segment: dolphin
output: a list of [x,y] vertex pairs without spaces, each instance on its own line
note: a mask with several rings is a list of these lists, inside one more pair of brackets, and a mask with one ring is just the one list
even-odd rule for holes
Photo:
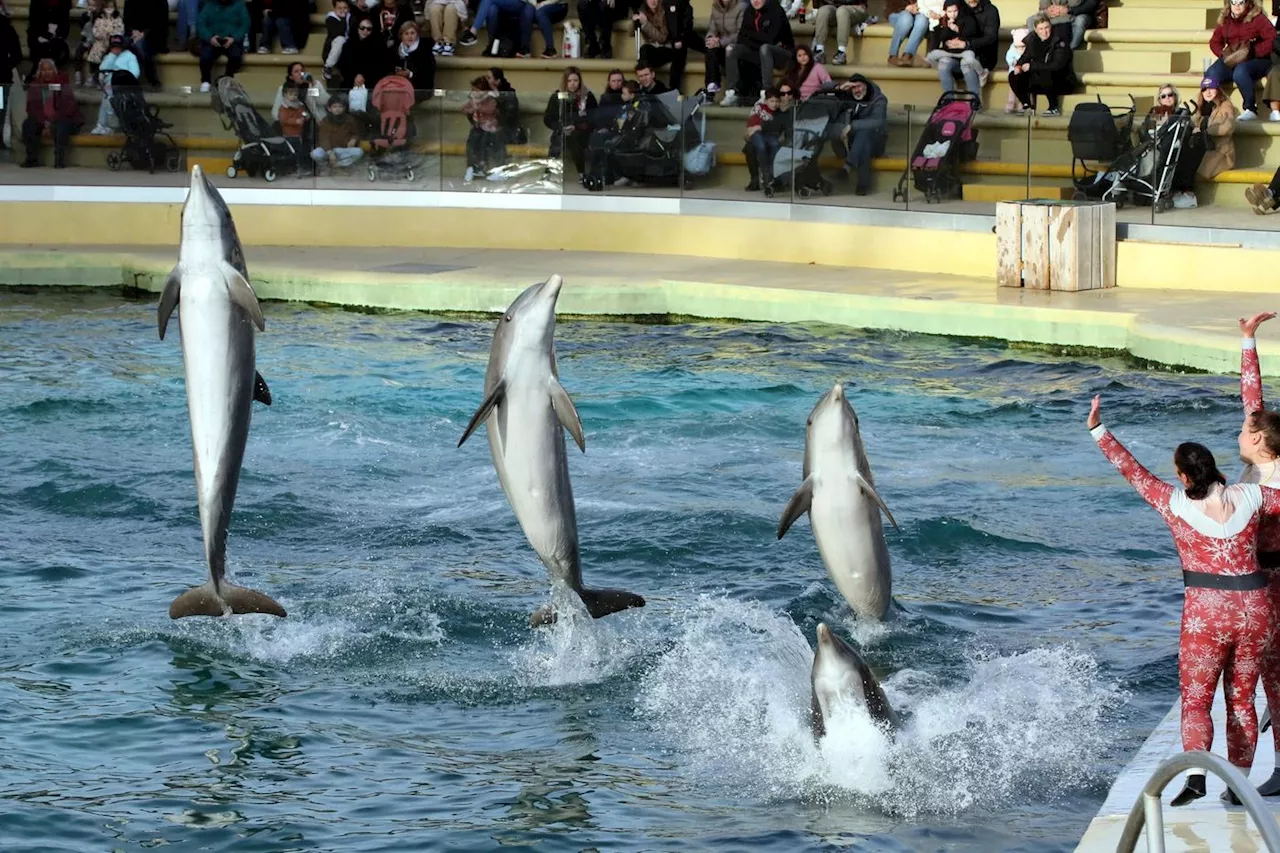
[[815,738],[822,738],[826,732],[826,720],[841,704],[856,703],[864,706],[873,721],[891,733],[899,727],[900,722],[870,668],[855,649],[831,631],[825,623],[819,623],[816,630],[817,642],[811,674],[811,723]]
[[285,609],[265,594],[231,584],[225,578],[226,538],[249,430],[252,400],[270,403],[270,392],[255,368],[255,327],[260,331],[266,327],[258,300],[247,279],[242,249],[230,213],[219,193],[196,164],[182,215],[182,236],[179,261],[165,283],[158,309],[158,332],[162,341],[175,306],[179,313],[197,495],[209,581],[178,596],[170,605],[170,617],[262,613],[285,617]]
[[[458,442],[459,448],[484,422],[497,475],[526,538],[551,574],[554,587],[566,587],[578,595],[594,619],[622,610],[646,605],[642,596],[622,590],[586,588],[582,580],[575,507],[571,488],[563,430],[567,430],[584,453],[585,440],[578,413],[558,377],[554,344],[556,304],[563,282],[558,274],[543,283],[530,286],[514,301],[497,323],[485,377],[484,398]],[[557,620],[551,605],[532,613],[530,624],[536,627]]]
[[896,522],[876,490],[860,435],[857,416],[848,402],[842,384],[837,383],[818,402],[808,417],[802,484],[786,504],[776,536],[781,539],[797,518],[808,511],[819,552],[838,589],[859,618],[883,620],[890,606],[892,587],[890,560],[880,516],[881,510],[896,528]]

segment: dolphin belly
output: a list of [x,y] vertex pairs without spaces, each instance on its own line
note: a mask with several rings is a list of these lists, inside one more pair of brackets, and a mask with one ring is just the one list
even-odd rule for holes
[[883,532],[879,508],[863,494],[856,484],[852,482],[829,488],[815,487],[810,513],[812,529],[821,556],[834,583],[856,614],[862,618],[883,619],[890,605],[892,582],[889,555]]

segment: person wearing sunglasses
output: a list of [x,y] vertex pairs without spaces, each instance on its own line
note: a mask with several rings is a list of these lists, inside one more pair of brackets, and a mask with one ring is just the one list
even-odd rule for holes
[[1256,83],[1271,69],[1271,54],[1276,35],[1275,28],[1256,0],[1226,0],[1210,41],[1210,49],[1217,59],[1205,72],[1205,76],[1214,79],[1220,87],[1233,83],[1239,90],[1244,109],[1237,119],[1244,121],[1257,119]]
[[[362,79],[362,85],[370,90],[384,77],[390,75],[393,65],[393,55],[378,31],[376,18],[368,17],[359,21],[355,28],[355,37],[344,46],[339,68],[344,80],[351,81],[351,85],[355,87],[357,78]],[[353,105],[350,109],[354,112],[362,111]]]
[[1173,115],[1179,104],[1179,92],[1171,82],[1161,86],[1157,93],[1153,106],[1146,116],[1140,128],[1140,135],[1143,140],[1153,139],[1159,129],[1167,123]]

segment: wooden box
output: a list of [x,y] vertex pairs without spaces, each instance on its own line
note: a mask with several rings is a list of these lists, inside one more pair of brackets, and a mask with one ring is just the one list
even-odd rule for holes
[[1079,291],[1114,287],[1116,279],[1116,244],[1115,205],[1110,203],[1045,200],[1000,202],[997,207],[997,282],[998,286],[1070,291]]

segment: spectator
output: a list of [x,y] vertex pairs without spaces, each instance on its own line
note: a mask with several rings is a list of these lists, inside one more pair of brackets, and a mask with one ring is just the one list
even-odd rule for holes
[[160,85],[155,60],[155,56],[168,52],[169,22],[169,10],[167,0],[125,0],[123,10],[124,28],[132,43],[131,48],[136,55],[147,83],[154,89],[159,89]]
[[849,105],[840,113],[845,125],[839,136],[846,149],[845,162],[837,174],[837,179],[846,182],[852,170],[857,172],[855,195],[864,196],[871,192],[873,158],[883,155],[888,137],[888,100],[878,86],[861,74],[855,74],[835,89],[843,99],[847,99]]
[[580,183],[585,175],[585,156],[593,118],[598,106],[595,95],[583,85],[581,71],[575,66],[569,66],[564,72],[560,89],[550,97],[543,118],[544,124],[551,132],[548,155],[553,159],[560,159],[567,153],[577,172]]
[[347,105],[339,95],[329,97],[326,109],[328,113],[318,127],[316,148],[310,154],[318,170],[327,166],[329,170],[350,168],[362,158],[364,153],[359,143],[361,134],[358,122],[347,110]]
[[112,76],[117,71],[126,72],[132,75],[135,81],[140,79],[141,75],[139,64],[136,55],[125,49],[125,36],[117,34],[110,37],[108,53],[100,64],[99,70],[103,93],[96,124],[91,133],[95,135],[107,135],[111,133],[108,123],[114,113],[111,106],[110,99],[114,91]]
[[639,88],[636,95],[657,95],[672,91],[672,87],[668,86],[658,79],[652,66],[642,60],[635,65],[636,78]]
[[[1018,28],[1011,32],[1011,45],[1006,54],[1006,66],[1011,69],[1015,68],[1019,63],[1021,58],[1025,53],[1027,39],[1031,32],[1029,28]],[[1010,84],[1004,111],[1008,114],[1012,114],[1021,110],[1022,106],[1018,96]]]
[[70,28],[71,0],[32,0],[28,9],[28,22],[27,35],[28,57],[32,64],[33,76],[41,59],[50,58],[59,66],[65,65],[70,56],[67,40]]
[[1184,145],[1172,180],[1173,206],[1179,209],[1196,208],[1198,204],[1194,189],[1196,179],[1209,180],[1235,166],[1235,151],[1233,137],[1237,119],[1235,108],[1221,92],[1218,83],[1214,78],[1206,76],[1201,82],[1201,91],[1196,105],[1192,131]]
[[282,136],[292,144],[297,156],[297,172],[299,177],[304,177],[304,167],[310,164],[311,145],[308,141],[314,137],[313,117],[302,99],[302,90],[297,84],[289,83],[283,87],[283,96],[278,119]]
[[92,24],[93,42],[87,53],[86,58],[91,75],[96,79],[99,67],[109,48],[111,37],[124,34],[124,21],[117,7],[115,0],[102,0],[97,13],[92,16]]
[[832,84],[832,78],[821,63],[817,62],[807,46],[797,45],[792,61],[784,75],[783,80],[799,93],[800,101],[805,101],[814,94]]
[[1093,26],[1099,0],[1039,0],[1039,14],[1028,17],[1027,24],[1028,29],[1034,29],[1033,21],[1040,15],[1047,17],[1052,25],[1056,39],[1069,44],[1071,50],[1079,49],[1083,44],[1086,30]]
[[624,73],[619,69],[612,69],[607,76],[606,88],[598,100],[598,106],[595,114],[592,118],[592,128],[597,129],[613,125],[621,111],[623,104],[622,90],[625,82]]
[[1033,33],[1027,36],[1025,51],[1018,64],[1009,70],[1009,83],[1022,105],[1022,113],[1034,112],[1035,95],[1042,94],[1047,98],[1048,107],[1041,115],[1048,117],[1061,116],[1060,98],[1078,86],[1072,63],[1072,52],[1069,46],[1054,30],[1048,18],[1041,15],[1033,19],[1034,23]]
[[200,41],[198,35],[198,20],[200,5],[199,0],[177,0],[177,39],[179,43],[179,48],[184,48],[191,54],[198,57],[200,53]]
[[765,138],[757,139],[748,129],[747,142],[744,148],[750,179],[746,192],[758,191],[772,182],[774,157],[793,127],[795,92],[790,83],[784,82],[776,89],[778,100],[768,121],[761,120],[760,132]]
[[406,23],[415,21],[411,6],[405,5],[399,5],[397,0],[384,0],[377,13],[378,31],[389,53],[393,55],[400,45],[400,29]]
[[504,70],[500,67],[489,67],[486,77],[497,99],[499,127],[506,144],[528,144],[528,132],[521,125],[519,100],[515,89],[505,76]]
[[276,91],[272,109],[272,118],[278,123],[280,119],[280,110],[284,100],[285,89],[290,86],[296,87],[304,96],[308,107],[312,115],[320,115],[329,97],[323,82],[316,79],[306,71],[305,65],[301,62],[295,61],[289,63],[286,69],[286,77]]
[[255,0],[250,9],[252,26],[260,28],[261,35],[257,47],[257,54],[269,54],[274,40],[278,37],[282,54],[295,55],[299,52],[293,33],[293,21],[297,18],[298,6],[303,5],[299,0]]
[[620,17],[620,13],[623,7],[614,0],[578,0],[577,7],[586,40],[586,57],[610,59],[613,55],[612,48],[612,26]]
[[[94,44],[93,26],[100,9],[100,0],[86,0],[85,11],[79,16],[80,37],[75,48],[73,57],[74,67],[74,84],[78,87],[82,85],[96,86],[96,78],[88,66],[88,55]],[[55,63],[60,61],[55,58]]]
[[1154,138],[1156,132],[1172,118],[1177,108],[1179,96],[1178,90],[1171,82],[1160,87],[1152,108],[1145,117],[1139,131],[1140,137],[1144,142]]
[[[999,11],[990,0],[965,0],[966,7],[977,27],[976,35],[963,47],[973,52],[981,69],[979,76],[980,87],[985,87],[990,73],[996,66],[999,56],[1000,18]],[[981,89],[974,90],[974,94],[981,95]]]
[[501,177],[490,173],[494,168],[506,164],[505,143],[501,131],[497,96],[488,77],[476,77],[471,84],[471,93],[462,110],[472,124],[466,143],[467,167],[463,181],[469,183],[479,174],[493,178]]
[[[587,175],[582,184],[589,190],[596,191],[603,189],[604,184],[612,180],[612,171],[610,167],[610,156],[616,147],[624,132],[633,131],[637,122],[636,98],[639,90],[638,80],[624,80],[619,93],[619,104],[616,111],[609,121],[601,123],[592,133],[588,141]],[[616,186],[628,186],[631,182],[623,176],[612,182]]]
[[84,122],[71,81],[64,73],[59,72],[52,59],[46,58],[39,61],[31,84],[27,90],[27,116],[21,128],[26,155],[22,164],[24,168],[40,166],[38,158],[41,135],[48,128],[54,143],[55,155],[54,168],[60,169],[66,167],[66,156],[71,136],[76,134]]
[[961,0],[945,0],[944,15],[938,27],[930,34],[929,51],[925,60],[932,66],[937,68],[940,83],[943,93],[954,91],[957,68],[962,75],[968,91],[979,96],[982,88],[981,75],[982,67],[973,50],[967,47],[978,34],[976,19],[962,11]]
[[326,37],[321,54],[324,59],[322,76],[328,82],[340,74],[337,70],[343,50],[350,35],[350,28],[352,21],[349,0],[333,0],[333,9],[325,16]]
[[712,0],[709,24],[702,48],[705,58],[705,89],[711,101],[719,91],[722,72],[726,61],[726,49],[735,43],[742,27],[743,15],[747,4],[739,0]]
[[213,62],[220,56],[227,57],[226,76],[233,77],[242,64],[243,47],[250,25],[248,12],[244,0],[205,0],[199,11],[197,30],[200,41],[200,58],[201,92],[209,93]]
[[781,146],[780,138],[774,127],[775,117],[780,105],[780,93],[777,88],[769,87],[761,100],[754,105],[748,117],[745,131],[746,149],[750,149],[752,154],[750,161],[756,163],[756,168],[752,170],[750,183],[746,188],[747,192],[759,191],[762,187],[771,185],[773,181],[773,166],[774,158]]
[[727,90],[721,106],[732,107],[738,104],[738,87],[743,64],[759,68],[762,85],[766,87],[772,84],[775,63],[789,61],[794,43],[789,23],[778,0],[749,0],[750,8],[744,10],[744,18],[737,42],[726,51]]
[[819,64],[825,60],[825,44],[830,32],[832,19],[835,19],[837,34],[837,50],[832,62],[835,66],[847,64],[846,49],[850,39],[851,31],[861,34],[869,18],[868,8],[865,0],[814,0],[814,17],[815,33],[813,45],[813,52]]
[[568,0],[535,0],[534,11],[534,22],[543,36],[544,44],[543,58],[554,58],[559,55],[553,30],[554,25],[564,20],[568,14]]
[[[351,80],[354,87],[356,78],[362,78],[362,85],[372,88],[380,80],[391,73],[392,64],[392,54],[376,31],[376,19],[363,19],[356,26],[357,36],[343,48],[341,71],[344,81]],[[351,110],[355,110],[355,105],[350,105]]]
[[696,37],[693,32],[693,12],[687,0],[641,0],[641,7],[632,17],[640,32],[642,43],[638,55],[639,61],[655,69],[670,64],[670,88],[679,91],[687,58],[687,46],[692,38]]
[[484,26],[488,32],[489,43],[485,50],[486,55],[496,55],[496,48],[499,37],[501,18],[504,13],[510,18],[517,19],[519,35],[519,42],[516,48],[516,57],[526,58],[530,55],[532,28],[535,16],[534,7],[526,0],[480,0],[476,16],[471,27],[463,32],[459,42],[464,46],[474,45],[477,40],[478,27]]
[[445,56],[454,56],[460,23],[466,20],[468,10],[465,0],[428,0],[427,13],[435,43],[433,49],[434,54]]
[[415,98],[417,102],[425,101],[433,95],[434,85],[435,61],[432,51],[421,46],[420,32],[416,23],[410,21],[401,25],[399,33],[400,43],[393,58],[394,73],[411,81],[415,89]]
[[22,51],[21,42],[14,27],[7,7],[0,3],[0,151],[6,147],[4,130],[8,129],[9,113],[9,99],[12,83],[19,64],[22,60]]
[[1257,119],[1256,82],[1267,74],[1271,66],[1271,55],[1276,36],[1275,27],[1258,5],[1256,0],[1226,0],[1210,41],[1210,49],[1218,59],[1205,71],[1205,76],[1213,78],[1220,85],[1234,82],[1240,93],[1244,108],[1238,120],[1249,121]]
[[934,12],[936,17],[931,19],[929,15],[930,10],[928,0],[886,0],[887,20],[893,29],[889,47],[888,65],[903,67],[913,67],[916,54],[934,22],[941,19],[942,5],[938,3]]

